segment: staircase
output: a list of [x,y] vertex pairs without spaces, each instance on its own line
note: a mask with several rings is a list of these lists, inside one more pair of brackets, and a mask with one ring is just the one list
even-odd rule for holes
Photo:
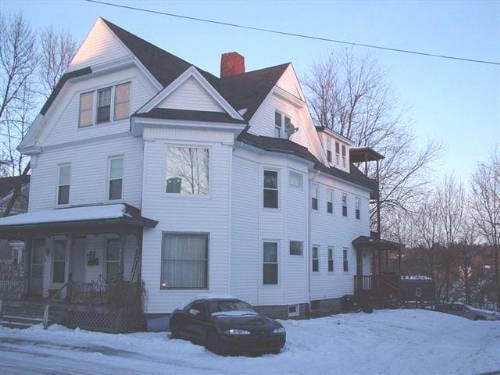
[[28,328],[35,325],[43,324],[46,302],[24,301],[18,301],[4,300],[0,302],[0,326],[11,328]]

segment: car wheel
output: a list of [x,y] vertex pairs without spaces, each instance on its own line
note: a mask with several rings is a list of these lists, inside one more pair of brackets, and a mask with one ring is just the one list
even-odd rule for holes
[[221,350],[221,346],[218,334],[215,330],[210,330],[207,335],[207,343],[206,345],[208,350],[216,354],[223,354]]

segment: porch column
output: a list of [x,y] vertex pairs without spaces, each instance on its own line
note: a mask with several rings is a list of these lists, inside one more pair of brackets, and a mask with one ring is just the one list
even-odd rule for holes
[[120,277],[122,282],[124,279],[124,261],[126,238],[126,234],[122,229],[119,233],[120,239]]

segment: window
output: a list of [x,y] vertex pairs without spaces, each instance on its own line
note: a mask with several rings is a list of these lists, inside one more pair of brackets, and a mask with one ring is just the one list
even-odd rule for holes
[[303,255],[303,242],[299,241],[290,241],[289,248],[289,254],[292,255]]
[[278,171],[271,171],[265,170],[264,172],[263,203],[264,208],[278,208]]
[[284,120],[283,129],[287,139],[292,134],[291,131],[293,128],[290,117],[284,116]]
[[312,272],[319,272],[319,247],[317,246],[313,246],[312,249]]
[[356,219],[360,220],[360,198],[356,197],[355,202],[355,215]]
[[66,253],[66,240],[56,240],[54,244],[53,270],[52,281],[55,283],[65,283],[65,269],[66,261],[65,263]]
[[208,194],[209,190],[209,150],[204,148],[177,147],[169,146],[167,149],[166,186],[166,193],[200,195]]
[[332,214],[333,212],[333,192],[332,190],[328,190],[327,207],[327,213]]
[[342,195],[342,215],[346,217],[347,215],[347,195],[348,194],[344,193]]
[[93,107],[94,95],[93,91],[88,93],[84,93],[80,95],[79,121],[79,127],[84,127],[89,126],[93,124]]
[[288,316],[291,317],[299,316],[300,312],[300,310],[299,305],[289,305],[288,308]]
[[289,184],[291,187],[302,188],[303,184],[303,175],[299,173],[292,171],[290,171],[289,174]]
[[263,284],[278,284],[278,242],[264,242],[263,247]]
[[114,110],[114,120],[118,120],[123,119],[128,117],[129,113],[130,89],[130,83],[126,83],[115,86]]
[[123,171],[123,157],[115,157],[110,159],[109,168],[109,194],[108,199],[111,200],[122,199]]
[[346,165],[346,149],[345,145],[342,145],[342,165],[345,169]]
[[284,138],[285,134],[287,134],[287,130],[291,128],[292,126],[290,117],[284,115],[277,111],[275,111],[274,133],[275,137],[280,138]]
[[335,142],[335,164],[338,165],[340,164],[340,144],[337,142]]
[[317,184],[313,184],[312,186],[311,184],[311,208],[314,210],[318,210],[318,186]]
[[70,185],[71,173],[71,165],[60,165],[59,168],[59,175],[58,192],[58,196],[57,201],[59,205],[69,204]]
[[329,247],[328,250],[328,272],[333,272],[334,270],[334,247]]
[[113,239],[107,239],[106,244],[106,252],[104,261],[106,276],[106,282],[118,281],[121,277],[121,240],[117,238]]
[[111,97],[111,87],[107,87],[97,91],[97,114],[96,123],[110,122]]
[[208,285],[208,234],[195,234],[169,233],[163,235],[162,252],[161,277],[161,288],[207,289]]
[[275,137],[280,138],[281,138],[282,128],[282,117],[281,113],[277,112],[275,112]]
[[415,291],[415,295],[417,298],[421,298],[422,296],[422,289],[420,287],[416,287]]
[[343,248],[343,270],[344,272],[348,272],[349,271],[348,262],[348,248]]
[[330,164],[332,161],[332,157],[331,144],[331,140],[329,139],[327,139],[326,148],[327,160]]

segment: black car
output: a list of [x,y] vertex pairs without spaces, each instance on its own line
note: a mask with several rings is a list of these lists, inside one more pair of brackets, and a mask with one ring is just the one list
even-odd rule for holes
[[279,353],[286,341],[286,333],[282,325],[276,321],[258,314],[251,305],[236,298],[212,298],[208,297],[194,300],[183,308],[174,311],[170,320],[171,338],[183,338],[198,344],[204,345],[213,352],[221,354],[260,353]]

